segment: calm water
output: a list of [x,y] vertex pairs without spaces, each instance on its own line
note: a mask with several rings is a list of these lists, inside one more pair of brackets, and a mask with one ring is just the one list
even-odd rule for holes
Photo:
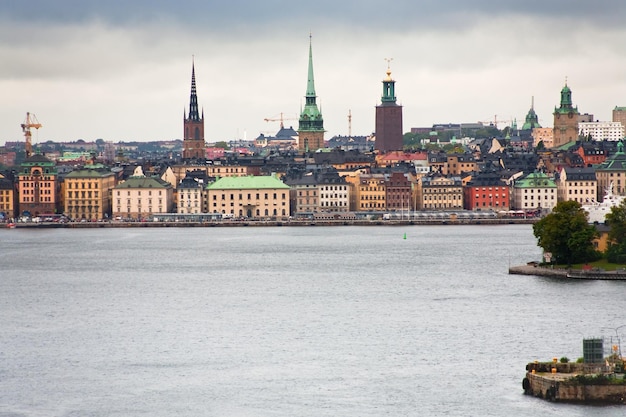
[[625,325],[624,302],[626,282],[565,282],[553,279],[507,275],[507,266],[540,259],[530,225],[489,226],[323,227],[54,230],[0,230],[0,417],[37,416],[499,416],[622,416],[626,408],[578,406],[548,403],[522,394],[521,383],[527,361],[565,356],[573,359],[582,356],[582,337],[602,335],[601,328]]

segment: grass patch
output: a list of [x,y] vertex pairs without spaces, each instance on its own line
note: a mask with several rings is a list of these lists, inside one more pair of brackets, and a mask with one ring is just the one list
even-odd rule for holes
[[553,266],[556,268],[569,269],[567,268],[576,269],[583,269],[583,266],[588,265],[592,268],[597,268],[606,271],[610,271],[621,270],[626,268],[626,264],[617,264],[608,262],[605,258],[597,261],[592,262],[568,265],[557,265]]

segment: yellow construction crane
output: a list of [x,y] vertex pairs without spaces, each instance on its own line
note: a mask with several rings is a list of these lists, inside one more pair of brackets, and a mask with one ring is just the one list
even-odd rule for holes
[[498,119],[498,115],[494,115],[494,119],[489,121],[479,121],[479,123],[481,123],[498,128],[498,124],[507,123],[509,124],[513,123],[513,120],[509,119],[504,120],[500,120]]
[[42,127],[42,126],[39,122],[34,114],[27,112],[25,121],[20,125],[24,133],[25,139],[25,145],[26,159],[32,155],[32,151],[31,128],[38,129]]
[[284,128],[284,121],[287,120],[299,120],[296,118],[285,118],[282,112],[281,112],[279,118],[264,118],[264,121],[269,122],[281,121],[280,122],[280,127],[281,129]]

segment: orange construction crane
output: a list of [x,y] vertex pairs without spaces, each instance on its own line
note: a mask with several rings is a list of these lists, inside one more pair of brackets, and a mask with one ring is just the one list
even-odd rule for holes
[[296,118],[285,118],[282,112],[281,112],[279,118],[264,118],[264,121],[269,122],[281,121],[280,122],[280,127],[281,129],[284,128],[284,121],[287,120],[299,120]]
[[31,128],[39,129],[42,125],[38,121],[35,115],[27,112],[25,121],[20,125],[24,133],[25,139],[25,146],[26,158],[30,157],[32,154]]

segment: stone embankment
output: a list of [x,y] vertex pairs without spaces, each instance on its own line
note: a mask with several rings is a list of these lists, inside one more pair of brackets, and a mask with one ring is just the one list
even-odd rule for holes
[[526,375],[521,384],[525,394],[552,401],[575,403],[602,404],[626,404],[626,386],[623,373],[615,373],[608,367],[600,366],[591,374],[586,373],[583,364],[566,363],[548,364],[547,370],[542,368],[546,364],[528,363]]
[[530,265],[514,266],[509,267],[509,274],[522,275],[528,275],[558,278],[579,279],[586,280],[626,280],[626,271],[622,269],[621,270],[607,271],[596,269],[589,270],[553,268],[542,267],[528,264]]
[[200,222],[184,221],[160,221],[156,222],[150,221],[117,221],[95,222],[74,222],[60,223],[48,222],[37,223],[31,222],[14,224],[18,228],[106,228],[111,227],[115,228],[136,227],[249,227],[300,226],[395,226],[418,225],[491,225],[514,224],[533,224],[536,219],[499,219],[451,219],[447,220],[433,219],[398,220],[341,219],[335,220],[311,220],[307,219],[281,220],[251,220],[241,221],[229,220]]
[[533,265],[523,265],[519,266],[513,266],[509,267],[509,274],[522,275],[528,275],[549,277],[562,278],[567,278],[568,273],[568,269],[551,268],[541,267]]

